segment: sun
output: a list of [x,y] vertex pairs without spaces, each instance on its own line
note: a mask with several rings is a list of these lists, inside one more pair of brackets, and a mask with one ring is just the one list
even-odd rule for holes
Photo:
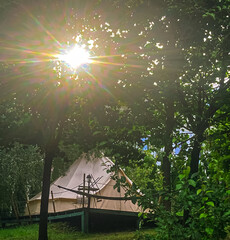
[[89,63],[91,62],[90,58],[90,54],[89,53],[83,46],[75,45],[73,48],[66,52],[61,54],[57,55],[57,57],[59,60],[64,62],[68,64],[71,68],[75,69],[79,67],[83,64]]

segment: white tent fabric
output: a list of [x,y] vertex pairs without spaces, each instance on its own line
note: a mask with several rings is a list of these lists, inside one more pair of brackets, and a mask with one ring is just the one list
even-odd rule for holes
[[[100,158],[96,158],[92,157],[89,160],[86,156],[82,156],[82,157],[75,161],[64,176],[59,177],[58,179],[51,184],[50,189],[49,203],[48,212],[54,212],[54,207],[56,212],[59,212],[74,209],[83,208],[83,196],[70,191],[59,188],[58,185],[69,189],[78,190],[79,187],[83,187],[83,177],[88,175],[92,176],[91,183],[91,187],[94,188],[94,191],[90,191],[90,194],[95,194],[100,196],[119,197],[125,197],[125,189],[121,188],[120,192],[113,188],[115,181],[111,178],[111,174],[107,172],[113,164],[111,160],[105,157]],[[114,200],[100,199],[90,198],[90,208],[104,209],[111,210],[124,211],[139,212],[140,210],[138,206],[130,201],[118,200]],[[31,215],[39,214],[40,212],[41,192],[29,200],[29,207]],[[131,185],[132,181],[126,176],[124,172],[120,169],[118,173],[119,177],[124,176],[128,184]],[[88,199],[84,196],[84,206],[87,207],[88,203]],[[27,207],[25,214],[28,215],[28,209]],[[86,187],[87,185],[87,178],[86,180]]]

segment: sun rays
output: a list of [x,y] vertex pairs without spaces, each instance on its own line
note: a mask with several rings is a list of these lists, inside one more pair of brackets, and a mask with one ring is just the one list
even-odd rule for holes
[[82,46],[76,44],[74,47],[67,51],[63,53],[57,55],[57,57],[59,60],[64,62],[68,64],[71,68],[75,69],[82,65],[83,64],[87,64],[92,62],[92,60],[90,60],[90,53]]
[[[118,52],[117,45],[115,46],[111,39],[107,39],[105,44],[105,39],[103,31],[101,31],[101,25],[97,30],[99,35],[101,36],[93,38],[92,36],[96,33],[91,31],[92,29],[85,27],[84,31],[76,30],[76,35],[70,36],[63,29],[63,34],[54,30],[53,25],[48,22],[45,23],[43,19],[32,14],[29,9],[24,8],[27,16],[31,20],[28,24],[20,36],[15,36],[12,32],[12,36],[9,36],[10,42],[1,43],[0,49],[1,49],[3,53],[0,58],[0,62],[16,65],[22,70],[16,74],[21,74],[21,78],[25,74],[34,74],[33,80],[31,78],[31,83],[36,80],[44,81],[41,76],[42,68],[46,74],[50,72],[50,76],[57,76],[57,82],[61,82],[66,76],[68,80],[79,80],[86,78],[86,82],[88,81],[94,83],[107,91],[105,79],[111,79],[115,76],[122,75],[122,68],[139,68],[142,66],[135,64],[130,64],[127,59],[128,53],[116,54]],[[129,53],[129,56],[135,53]]]

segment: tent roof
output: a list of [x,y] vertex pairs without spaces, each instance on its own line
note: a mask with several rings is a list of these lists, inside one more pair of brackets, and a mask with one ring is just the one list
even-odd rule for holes
[[[64,176],[59,177],[56,181],[53,182],[50,187],[50,192],[52,191],[55,199],[59,198],[76,199],[77,194],[66,190],[60,189],[58,185],[71,189],[78,190],[78,186],[83,186],[83,177],[89,174],[93,176],[92,182],[96,181],[98,183],[93,186],[99,190],[93,192],[93,195],[105,187],[111,179],[111,175],[107,172],[114,164],[108,157],[96,158],[93,157],[89,158],[83,155],[83,156],[74,162]],[[29,200],[31,201],[41,199],[41,192]],[[132,184],[131,180],[126,177],[123,171],[120,172],[127,178],[128,184]]]

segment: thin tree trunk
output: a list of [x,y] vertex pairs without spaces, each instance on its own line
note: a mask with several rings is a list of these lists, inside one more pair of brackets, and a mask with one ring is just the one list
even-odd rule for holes
[[[170,93],[165,102],[166,118],[166,129],[164,138],[165,140],[165,156],[163,157],[162,168],[164,180],[163,183],[164,189],[169,193],[171,193],[171,165],[169,157],[172,152],[173,148],[172,147],[172,135],[175,122],[174,119],[174,103],[173,98],[171,94]],[[163,202],[164,206],[167,211],[171,211],[171,202],[170,197],[168,200],[164,200]]]
[[16,218],[19,223],[19,213],[18,213],[16,205],[13,194],[12,193],[11,198],[12,204],[15,215]]
[[55,154],[53,150],[57,148],[49,144],[49,147],[46,149],[44,162],[43,181],[42,191],[41,202],[40,214],[39,233],[39,240],[48,240],[47,230],[48,216],[49,193],[50,189],[50,181],[51,173],[52,161],[54,157]]

